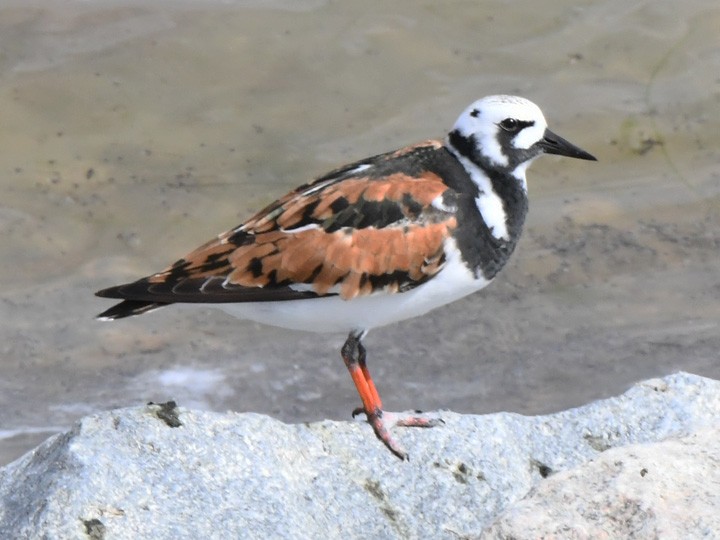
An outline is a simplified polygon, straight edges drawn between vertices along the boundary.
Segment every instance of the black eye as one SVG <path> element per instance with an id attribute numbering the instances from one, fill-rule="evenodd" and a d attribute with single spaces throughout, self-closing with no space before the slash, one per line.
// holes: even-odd
<path id="1" fill-rule="evenodd" d="M 513 118 L 508 118 L 499 123 L 500 127 L 506 131 L 510 132 L 514 132 L 518 130 L 520 126 L 517 120 Z"/>

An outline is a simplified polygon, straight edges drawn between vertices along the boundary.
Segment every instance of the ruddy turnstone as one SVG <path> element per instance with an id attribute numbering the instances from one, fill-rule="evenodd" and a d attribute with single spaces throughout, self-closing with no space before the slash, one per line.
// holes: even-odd
<path id="1" fill-rule="evenodd" d="M 235 316 L 285 328 L 319 332 L 350 332 L 340 352 L 363 403 L 354 413 L 364 412 L 377 437 L 401 460 L 408 455 L 389 433 L 392 426 L 432 427 L 437 421 L 418 416 L 400 416 L 385 412 L 366 364 L 366 350 L 361 341 L 370 329 L 414 317 L 478 291 L 490 283 L 509 258 L 519 239 L 528 207 L 526 171 L 530 163 L 543 152 L 592 161 L 596 158 L 550 131 L 539 107 L 522 97 L 495 95 L 475 101 L 461 114 L 445 141 L 431 140 L 348 164 L 295 189 L 241 224 L 211 240 L 156 274 L 97 292 L 98 296 L 124 300 L 97 316 L 106 321 L 142 314 L 175 303 L 215 304 Z"/>

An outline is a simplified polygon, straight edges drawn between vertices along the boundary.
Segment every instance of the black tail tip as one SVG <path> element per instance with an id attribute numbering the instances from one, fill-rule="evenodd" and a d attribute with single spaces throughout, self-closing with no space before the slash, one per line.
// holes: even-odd
<path id="1" fill-rule="evenodd" d="M 159 308 L 165 306 L 165 303 L 158 303 L 146 301 L 132 300 L 124 300 L 96 316 L 97 319 L 103 321 L 109 321 L 140 315 Z"/>

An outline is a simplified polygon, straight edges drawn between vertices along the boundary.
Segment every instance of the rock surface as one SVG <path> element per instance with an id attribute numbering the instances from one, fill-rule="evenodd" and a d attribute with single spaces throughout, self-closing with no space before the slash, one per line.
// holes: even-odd
<path id="1" fill-rule="evenodd" d="M 287 425 L 262 415 L 200 412 L 158 405 L 110 411 L 84 418 L 69 432 L 54 437 L 0 471 L 0 538 L 178 539 L 183 538 L 395 538 L 686 537 L 720 534 L 720 481 L 720 382 L 683 373 L 637 384 L 624 395 L 552 415 L 531 418 L 507 413 L 473 416 L 441 412 L 445 425 L 429 430 L 399 429 L 397 435 L 411 455 L 410 462 L 400 462 L 375 439 L 368 425 L 360 422 L 321 422 L 308 425 Z"/>
<path id="2" fill-rule="evenodd" d="M 525 498 L 507 509 L 493 525 L 482 534 L 480 538 L 525 538 L 531 530 L 532 537 L 559 538 L 718 538 L 720 530 L 720 428 L 709 428 L 682 438 L 612 449 L 585 465 L 559 473 L 538 484 Z"/>

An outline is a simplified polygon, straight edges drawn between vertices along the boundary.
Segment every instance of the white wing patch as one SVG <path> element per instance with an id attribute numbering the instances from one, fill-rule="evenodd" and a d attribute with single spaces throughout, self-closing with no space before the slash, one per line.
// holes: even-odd
<path id="1" fill-rule="evenodd" d="M 280 231 L 284 233 L 298 233 L 310 230 L 320 229 L 322 227 L 316 223 L 312 223 L 304 225 L 298 227 L 285 229 L 286 228 L 280 228 Z"/>
<path id="2" fill-rule="evenodd" d="M 345 174 L 350 175 L 355 175 L 365 171 L 371 168 L 372 166 L 371 164 L 363 163 L 352 169 L 346 172 Z"/>

